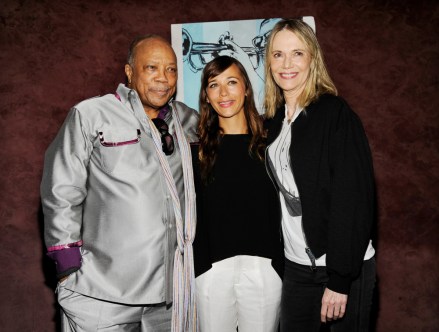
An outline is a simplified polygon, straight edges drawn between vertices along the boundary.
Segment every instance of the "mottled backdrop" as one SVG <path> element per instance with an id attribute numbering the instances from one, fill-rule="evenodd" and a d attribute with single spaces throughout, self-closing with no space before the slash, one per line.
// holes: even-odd
<path id="1" fill-rule="evenodd" d="M 45 258 L 41 235 L 42 225 L 39 190 L 44 152 L 63 121 L 69 108 L 82 99 L 114 91 L 118 83 L 124 80 L 123 65 L 130 40 L 136 35 L 153 32 L 170 40 L 170 24 L 175 23 L 311 15 L 315 17 L 318 37 L 324 50 L 330 71 L 340 91 L 363 120 L 373 151 L 379 201 L 377 233 L 379 288 L 375 310 L 376 331 L 438 331 L 438 270 L 439 154 L 438 51 L 439 10 L 436 1 L 282 0 L 200 1 L 184 0 L 154 1 L 126 0 L 104 1 L 46 0 L 22 1 L 2 0 L 0 7 L 0 186 L 0 267 L 0 331 L 55 331 L 58 325 L 54 293 L 53 265 Z"/>

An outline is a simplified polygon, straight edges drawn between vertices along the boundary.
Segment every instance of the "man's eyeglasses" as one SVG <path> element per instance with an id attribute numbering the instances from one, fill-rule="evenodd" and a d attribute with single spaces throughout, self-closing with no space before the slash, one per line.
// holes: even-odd
<path id="1" fill-rule="evenodd" d="M 161 136 L 162 148 L 164 154 L 168 156 L 172 154 L 174 150 L 174 142 L 173 137 L 169 132 L 169 128 L 167 124 L 163 119 L 159 118 L 153 118 L 152 121 L 158 130 Z"/>

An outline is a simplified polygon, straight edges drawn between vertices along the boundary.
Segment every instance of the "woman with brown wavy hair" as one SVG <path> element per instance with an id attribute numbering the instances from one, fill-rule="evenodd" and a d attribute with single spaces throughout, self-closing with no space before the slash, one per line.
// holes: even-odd
<path id="1" fill-rule="evenodd" d="M 200 144 L 195 169 L 197 197 L 197 231 L 194 248 L 198 311 L 201 331 L 235 332 L 238 325 L 240 332 L 277 331 L 279 312 L 283 250 L 279 232 L 280 210 L 276 192 L 266 172 L 264 160 L 265 137 L 261 118 L 255 107 L 253 92 L 248 76 L 240 62 L 231 57 L 221 56 L 207 64 L 203 72 L 200 96 L 200 122 L 199 126 Z"/>

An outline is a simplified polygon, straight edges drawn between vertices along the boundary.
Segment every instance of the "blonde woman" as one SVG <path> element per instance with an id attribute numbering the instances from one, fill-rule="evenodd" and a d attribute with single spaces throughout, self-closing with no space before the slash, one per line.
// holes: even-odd
<path id="1" fill-rule="evenodd" d="M 370 239 L 375 207 L 374 178 L 370 149 L 361 121 L 344 100 L 337 96 L 337 91 L 326 69 L 322 53 L 313 30 L 300 19 L 279 21 L 272 30 L 266 49 L 266 74 L 265 103 L 268 131 L 266 162 L 271 176 L 278 187 L 282 213 L 282 227 L 286 260 L 281 305 L 281 331 L 319 331 L 322 322 L 327 323 L 332 331 L 368 331 L 369 318 L 375 281 L 375 269 L 374 252 Z"/>

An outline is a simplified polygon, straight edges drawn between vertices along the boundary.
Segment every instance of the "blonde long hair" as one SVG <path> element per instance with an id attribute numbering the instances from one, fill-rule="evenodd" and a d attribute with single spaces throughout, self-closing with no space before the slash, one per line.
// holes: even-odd
<path id="1" fill-rule="evenodd" d="M 279 31 L 286 30 L 293 32 L 305 45 L 310 55 L 311 59 L 310 71 L 304 88 L 297 101 L 299 107 L 304 108 L 317 99 L 322 94 L 327 93 L 337 95 L 337 90 L 327 70 L 324 60 L 323 54 L 315 34 L 313 30 L 304 22 L 300 19 L 283 19 L 276 24 L 272 30 L 267 45 L 265 55 L 265 95 L 264 99 L 265 115 L 267 118 L 271 118 L 275 115 L 276 109 L 282 106 L 285 102 L 283 91 L 275 82 L 271 72 L 271 65 L 270 61 L 273 48 L 273 42 L 274 38 Z"/>

